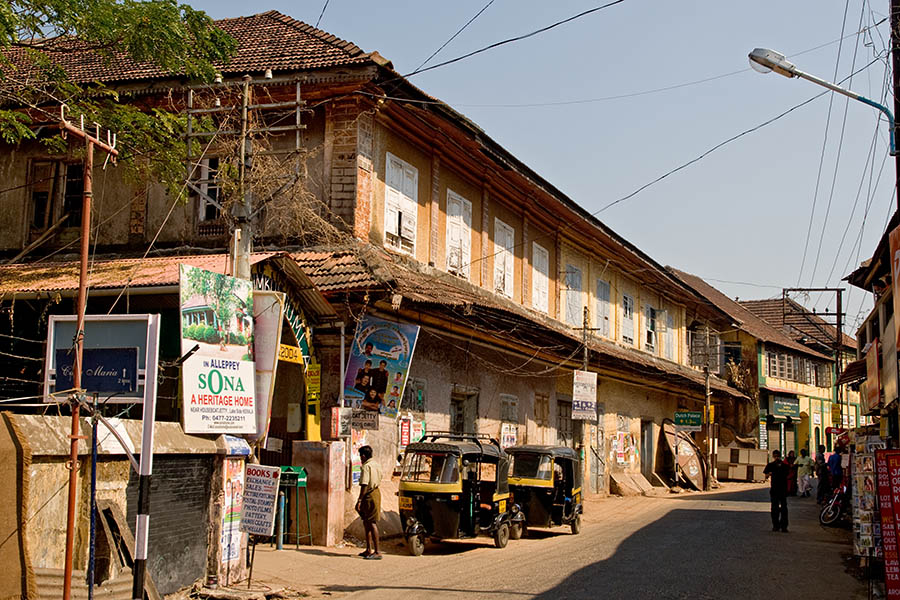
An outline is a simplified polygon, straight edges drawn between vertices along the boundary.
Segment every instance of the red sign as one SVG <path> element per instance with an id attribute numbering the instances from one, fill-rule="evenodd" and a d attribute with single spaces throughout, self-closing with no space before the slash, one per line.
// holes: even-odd
<path id="1" fill-rule="evenodd" d="M 402 418 L 400 421 L 400 446 L 403 447 L 407 446 L 410 442 L 411 428 L 411 420 L 407 418 Z"/>
<path id="2" fill-rule="evenodd" d="M 881 405 L 881 392 L 879 362 L 879 341 L 876 337 L 872 342 L 866 356 L 867 377 L 865 385 L 866 412 L 870 412 Z"/>
<path id="3" fill-rule="evenodd" d="M 900 598 L 900 554 L 898 554 L 897 535 L 898 509 L 900 509 L 900 450 L 876 450 L 876 466 L 879 509 L 881 521 L 883 552 L 885 568 L 885 588 L 887 598 Z"/>
<path id="4" fill-rule="evenodd" d="M 897 227 L 889 233 L 889 244 L 890 248 L 894 314 L 899 315 L 898 310 L 900 310 L 900 226 Z M 898 341 L 897 347 L 900 347 L 900 323 L 895 318 L 895 327 L 896 331 L 895 335 Z"/>

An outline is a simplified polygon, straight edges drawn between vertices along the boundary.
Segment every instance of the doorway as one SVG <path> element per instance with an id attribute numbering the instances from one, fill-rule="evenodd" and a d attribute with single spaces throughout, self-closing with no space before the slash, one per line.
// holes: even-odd
<path id="1" fill-rule="evenodd" d="M 646 479 L 652 482 L 653 478 L 653 460 L 655 453 L 653 442 L 654 441 L 653 432 L 653 421 L 641 419 L 641 437 L 640 448 L 641 472 Z"/>
<path id="2" fill-rule="evenodd" d="M 478 403 L 478 395 L 477 390 L 460 388 L 458 385 L 451 394 L 450 407 L 450 432 L 460 434 L 473 434 L 478 433 L 477 425 Z"/>
<path id="3" fill-rule="evenodd" d="M 558 445 L 573 448 L 575 447 L 574 432 L 572 417 L 572 401 L 558 398 L 557 401 L 557 441 Z"/>

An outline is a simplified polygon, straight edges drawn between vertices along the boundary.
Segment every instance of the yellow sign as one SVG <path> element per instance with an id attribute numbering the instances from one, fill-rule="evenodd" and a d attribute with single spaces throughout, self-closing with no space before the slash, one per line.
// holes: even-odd
<path id="1" fill-rule="evenodd" d="M 399 496 L 399 510 L 413 510 L 413 505 L 412 498 L 407 496 Z"/>
<path id="2" fill-rule="evenodd" d="M 280 344 L 279 353 L 279 360 L 282 361 L 303 364 L 303 359 L 299 347 L 282 344 Z"/>
<path id="3" fill-rule="evenodd" d="M 831 417 L 832 425 L 837 426 L 841 426 L 841 405 L 838 403 L 831 403 Z"/>
<path id="4" fill-rule="evenodd" d="M 715 420 L 715 407 L 714 405 L 710 405 L 709 410 L 708 420 L 707 422 L 712 424 Z"/>
<path id="5" fill-rule="evenodd" d="M 500 513 L 506 512 L 506 500 L 500 500 L 498 509 Z"/>
<path id="6" fill-rule="evenodd" d="M 319 398 L 321 390 L 321 365 L 314 363 L 308 365 L 306 372 L 307 398 L 309 401 L 313 401 Z"/>

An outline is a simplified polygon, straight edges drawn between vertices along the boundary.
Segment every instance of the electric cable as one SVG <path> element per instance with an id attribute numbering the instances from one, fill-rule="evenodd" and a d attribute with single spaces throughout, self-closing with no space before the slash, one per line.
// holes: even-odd
<path id="1" fill-rule="evenodd" d="M 315 27 L 318 28 L 321 21 L 329 4 L 330 0 L 325 0 L 325 1 L 318 18 L 316 22 Z"/>
<path id="2" fill-rule="evenodd" d="M 495 0 L 489 0 L 484 6 L 461 27 L 446 41 L 415 69 L 418 70 L 425 66 L 428 63 L 467 28 L 472 23 L 488 8 L 493 4 Z"/>
<path id="3" fill-rule="evenodd" d="M 834 94 L 832 93 L 829 98 L 828 108 L 825 127 L 823 133 L 823 140 L 819 163 L 815 183 L 813 199 L 801 263 L 801 265 L 798 275 L 796 288 L 800 286 L 807 256 L 816 209 L 819 189 L 827 145 L 828 135 L 833 104 Z M 841 34 L 841 41 L 838 48 L 836 64 L 832 81 L 836 80 L 843 46 L 843 38 L 849 6 L 849 0 L 846 0 L 842 23 Z"/>

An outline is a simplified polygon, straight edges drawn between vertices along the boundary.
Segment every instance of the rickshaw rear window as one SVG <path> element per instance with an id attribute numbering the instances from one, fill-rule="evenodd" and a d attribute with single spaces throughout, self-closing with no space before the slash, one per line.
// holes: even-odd
<path id="1" fill-rule="evenodd" d="M 450 454 L 416 452 L 406 454 L 402 468 L 402 480 L 407 481 L 437 483 L 455 483 L 459 481 L 458 457 Z"/>
<path id="2" fill-rule="evenodd" d="M 550 480 L 552 475 L 552 460 L 549 456 L 538 454 L 519 452 L 512 456 L 511 465 L 511 477 L 532 478 Z"/>

